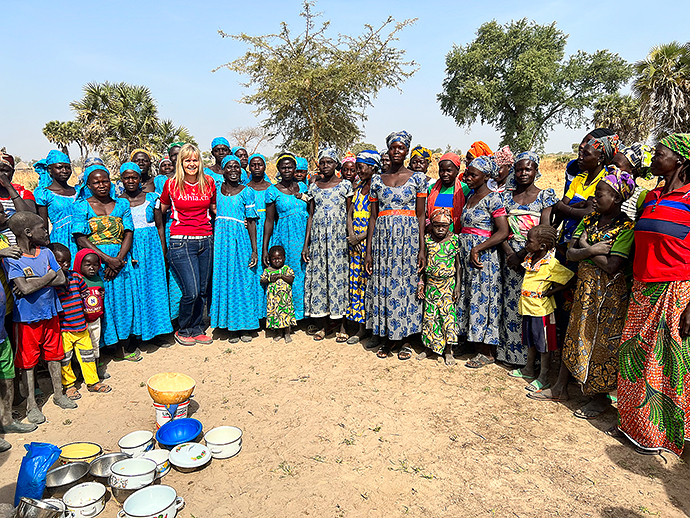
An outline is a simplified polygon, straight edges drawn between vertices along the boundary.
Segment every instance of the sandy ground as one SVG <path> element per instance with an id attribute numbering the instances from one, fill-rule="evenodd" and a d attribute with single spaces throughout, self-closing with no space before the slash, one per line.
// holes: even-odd
<path id="1" fill-rule="evenodd" d="M 272 516 L 352 517 L 357 516 L 497 516 L 504 517 L 599 516 L 606 517 L 685 516 L 689 509 L 688 467 L 681 459 L 639 456 L 629 446 L 602 433 L 616 421 L 613 410 L 592 421 L 576 419 L 571 413 L 584 401 L 578 397 L 566 404 L 533 402 L 525 397 L 524 382 L 508 377 L 504 368 L 496 365 L 475 372 L 459 364 L 451 369 L 433 360 L 400 362 L 395 356 L 383 361 L 360 345 L 348 346 L 329 340 L 317 344 L 301 331 L 288 346 L 265 339 L 263 333 L 250 344 L 233 344 L 217 339 L 211 346 L 147 348 L 141 363 L 110 363 L 112 393 L 105 395 L 85 393 L 76 410 L 61 410 L 48 400 L 43 409 L 49 421 L 30 435 L 7 435 L 14 448 L 1 456 L 0 502 L 11 502 L 26 441 L 44 441 L 58 445 L 77 440 L 95 441 L 107 451 L 117 450 L 117 440 L 130 431 L 155 428 L 155 413 L 144 382 L 152 374 L 168 371 L 185 372 L 197 381 L 192 413 L 207 429 L 229 423 L 244 430 L 243 449 L 234 459 L 212 461 L 204 470 L 189 474 L 172 471 L 162 479 L 187 500 L 181 518 Z M 101 516 L 114 518 L 120 507 L 112 497 Z M 41 387 L 49 391 L 46 378 Z"/>

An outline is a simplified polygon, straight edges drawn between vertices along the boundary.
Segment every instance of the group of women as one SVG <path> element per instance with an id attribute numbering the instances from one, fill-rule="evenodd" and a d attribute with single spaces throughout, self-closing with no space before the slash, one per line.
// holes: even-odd
<path id="1" fill-rule="evenodd" d="M 441 271 L 456 272 L 449 265 L 458 258 L 458 287 L 426 303 L 439 320 L 424 332 L 425 353 L 444 353 L 434 342 L 446 340 L 476 349 L 466 366 L 479 369 L 497 361 L 516 367 L 510 375 L 530 380 L 527 395 L 538 402 L 567 400 L 571 375 L 592 400 L 574 415 L 591 419 L 607 409 L 617 387 L 619 426 L 609 432 L 625 434 L 641 452 L 670 451 L 681 454 L 690 423 L 690 400 L 686 394 L 690 376 L 690 135 L 674 134 L 652 147 L 637 143 L 624 147 L 611 129 L 599 128 L 584 136 L 576 159 L 567 165 L 564 194 L 538 187 L 540 156 L 528 150 L 514 155 L 507 146 L 494 152 L 484 142 L 473 143 L 464 159 L 451 152 L 440 157 L 437 181 L 426 175 L 433 154 L 419 145 L 410 151 L 412 136 L 404 131 L 390 133 L 384 153 L 371 150 L 341 158 L 334 149 L 324 149 L 318 156 L 318 171 L 309 175 L 306 160 L 288 153 L 279 154 L 275 184 L 266 174 L 266 159 L 218 138 L 211 143 L 214 164 L 204 168 L 200 151 L 192 144 L 172 143 L 154 176 L 149 152 L 137 149 L 120 169 L 120 182 L 113 183 L 103 163 L 89 163 L 77 188 L 70 186 L 69 158 L 55 150 L 38 166 L 42 182 L 34 193 L 37 210 L 51 224 L 51 239 L 72 249 L 93 248 L 99 256 L 106 295 L 102 345 L 126 344 L 131 335 L 146 340 L 172 332 L 171 320 L 177 319 L 175 339 L 183 345 L 211 343 L 202 318 L 207 309 L 213 327 L 229 330 L 229 341 L 250 341 L 266 315 L 266 296 L 260 280 L 273 246 L 283 247 L 285 264 L 292 270 L 292 307 L 296 320 L 310 318 L 307 332 L 318 342 L 335 332 L 336 341 L 355 344 L 371 333 L 366 345 L 384 359 L 395 350 L 402 361 L 413 357 L 409 338 L 421 332 L 425 304 L 418 292 L 421 275 Z M 558 238 L 555 252 L 562 263 L 577 273 L 577 285 L 561 293 L 555 317 L 563 355 L 556 384 L 521 368 L 528 362 L 518 303 L 522 292 L 528 230 L 538 225 L 549 224 Z M 440 261 L 429 235 L 431 227 L 441 220 L 456 236 Z M 647 192 L 637 181 L 652 174 L 660 179 L 659 186 Z M 139 351 L 124 348 L 124 356 L 136 361 Z M 357 333 L 347 334 L 347 320 L 357 324 Z"/>

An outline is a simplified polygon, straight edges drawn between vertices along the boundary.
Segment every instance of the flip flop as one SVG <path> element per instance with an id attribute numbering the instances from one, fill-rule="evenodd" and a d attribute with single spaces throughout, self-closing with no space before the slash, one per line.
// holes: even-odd
<path id="1" fill-rule="evenodd" d="M 71 386 L 65 390 L 65 395 L 71 400 L 75 401 L 81 399 L 82 396 L 74 386 Z"/>
<path id="2" fill-rule="evenodd" d="M 349 337 L 346 342 L 348 345 L 352 345 L 356 344 L 360 342 L 360 337 L 355 335 L 350 337 Z"/>
<path id="3" fill-rule="evenodd" d="M 574 417 L 582 419 L 589 420 L 594 419 L 603 413 L 605 411 L 599 412 L 595 415 L 591 416 L 586 415 L 583 411 L 582 408 L 580 408 L 573 412 Z"/>
<path id="4" fill-rule="evenodd" d="M 96 393 L 108 393 L 112 391 L 111 387 L 100 382 L 98 382 L 92 385 L 87 385 L 87 389 L 89 392 Z"/>
<path id="5" fill-rule="evenodd" d="M 531 392 L 527 394 L 528 399 L 529 398 L 537 401 L 541 401 L 564 402 L 569 400 L 558 397 L 553 396 L 549 397 L 544 395 L 540 390 L 539 392 Z"/>
<path id="6" fill-rule="evenodd" d="M 495 363 L 495 360 L 490 358 L 480 353 L 476 355 L 476 356 L 465 363 L 465 366 L 469 368 L 476 369 L 482 368 L 488 365 Z"/>
<path id="7" fill-rule="evenodd" d="M 336 343 L 344 343 L 348 342 L 349 337 L 348 336 L 346 333 L 337 332 L 336 335 Z"/>
<path id="8" fill-rule="evenodd" d="M 534 380 L 536 376 L 529 376 L 522 373 L 520 369 L 514 369 L 514 370 L 507 372 L 508 376 L 515 378 L 530 380 Z"/>
<path id="9" fill-rule="evenodd" d="M 605 431 L 604 433 L 610 437 L 615 438 L 624 438 L 626 437 L 624 433 L 619 430 L 618 426 L 614 425 Z"/>
<path id="10" fill-rule="evenodd" d="M 404 345 L 400 350 L 397 355 L 399 360 L 404 361 L 410 360 L 415 352 L 408 345 Z"/>
<path id="11" fill-rule="evenodd" d="M 530 392 L 540 392 L 543 390 L 551 387 L 550 383 L 543 384 L 537 379 L 536 379 L 526 386 L 525 387 L 526 390 Z"/>
<path id="12" fill-rule="evenodd" d="M 313 340 L 316 341 L 321 341 L 325 339 L 326 334 L 325 330 L 318 330 L 317 332 L 313 334 Z"/>
<path id="13" fill-rule="evenodd" d="M 390 353 L 390 348 L 387 348 L 389 347 L 385 345 L 381 347 L 380 347 L 376 354 L 378 358 L 383 359 L 389 358 L 388 357 Z"/>

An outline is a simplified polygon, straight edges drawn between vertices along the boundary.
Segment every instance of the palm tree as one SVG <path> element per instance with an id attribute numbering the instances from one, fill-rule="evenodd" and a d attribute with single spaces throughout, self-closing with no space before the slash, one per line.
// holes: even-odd
<path id="1" fill-rule="evenodd" d="M 603 127 L 614 128 L 622 141 L 627 144 L 638 142 L 646 142 L 654 126 L 652 119 L 640 115 L 641 103 L 640 98 L 630 95 L 621 95 L 618 91 L 604 96 L 594 103 L 593 123 L 595 127 Z"/>
<path id="2" fill-rule="evenodd" d="M 638 96 L 641 102 L 641 115 L 654 123 L 654 135 L 658 138 L 670 133 L 690 131 L 690 43 L 682 44 L 674 42 L 653 47 L 645 60 L 635 63 L 635 71 L 637 76 L 632 85 L 633 92 Z"/>
<path id="3" fill-rule="evenodd" d="M 56 120 L 50 121 L 43 127 L 43 133 L 49 141 L 59 147 L 63 153 L 68 154 L 68 147 L 72 141 L 72 136 L 68 125 L 69 123 Z"/>

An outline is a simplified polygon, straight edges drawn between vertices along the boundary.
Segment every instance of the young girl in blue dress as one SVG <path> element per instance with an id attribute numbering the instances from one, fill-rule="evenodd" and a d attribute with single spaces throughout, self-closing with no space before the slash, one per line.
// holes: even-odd
<path id="1" fill-rule="evenodd" d="M 136 163 L 128 162 L 121 166 L 119 174 L 125 190 L 121 197 L 129 202 L 134 227 L 132 253 L 133 270 L 137 286 L 137 320 L 139 324 L 135 334 L 146 341 L 160 335 L 172 333 L 165 261 L 164 257 L 166 252 L 165 235 L 159 195 L 154 192 L 143 192 L 142 188 L 140 168 Z"/>
<path id="2" fill-rule="evenodd" d="M 227 329 L 231 332 L 229 342 L 249 342 L 253 339 L 248 331 L 259 329 L 260 301 L 256 296 L 257 267 L 258 259 L 256 240 L 256 223 L 258 216 L 255 208 L 254 191 L 240 184 L 242 171 L 239 159 L 233 155 L 228 155 L 223 159 L 222 166 L 225 180 L 218 191 L 214 239 L 212 288 L 210 313 L 211 327 Z"/>
<path id="3" fill-rule="evenodd" d="M 257 246 L 262 246 L 263 240 L 264 229 L 266 218 L 266 197 L 269 188 L 272 184 L 268 180 L 265 174 L 266 166 L 266 160 L 264 156 L 260 154 L 254 154 L 249 157 L 250 182 L 246 185 L 253 191 L 258 219 L 256 225 L 256 238 Z M 255 286 L 256 290 L 256 296 L 259 303 L 260 318 L 266 318 L 266 290 L 262 285 L 260 281 L 262 274 L 262 267 L 257 268 L 257 278 Z"/>

